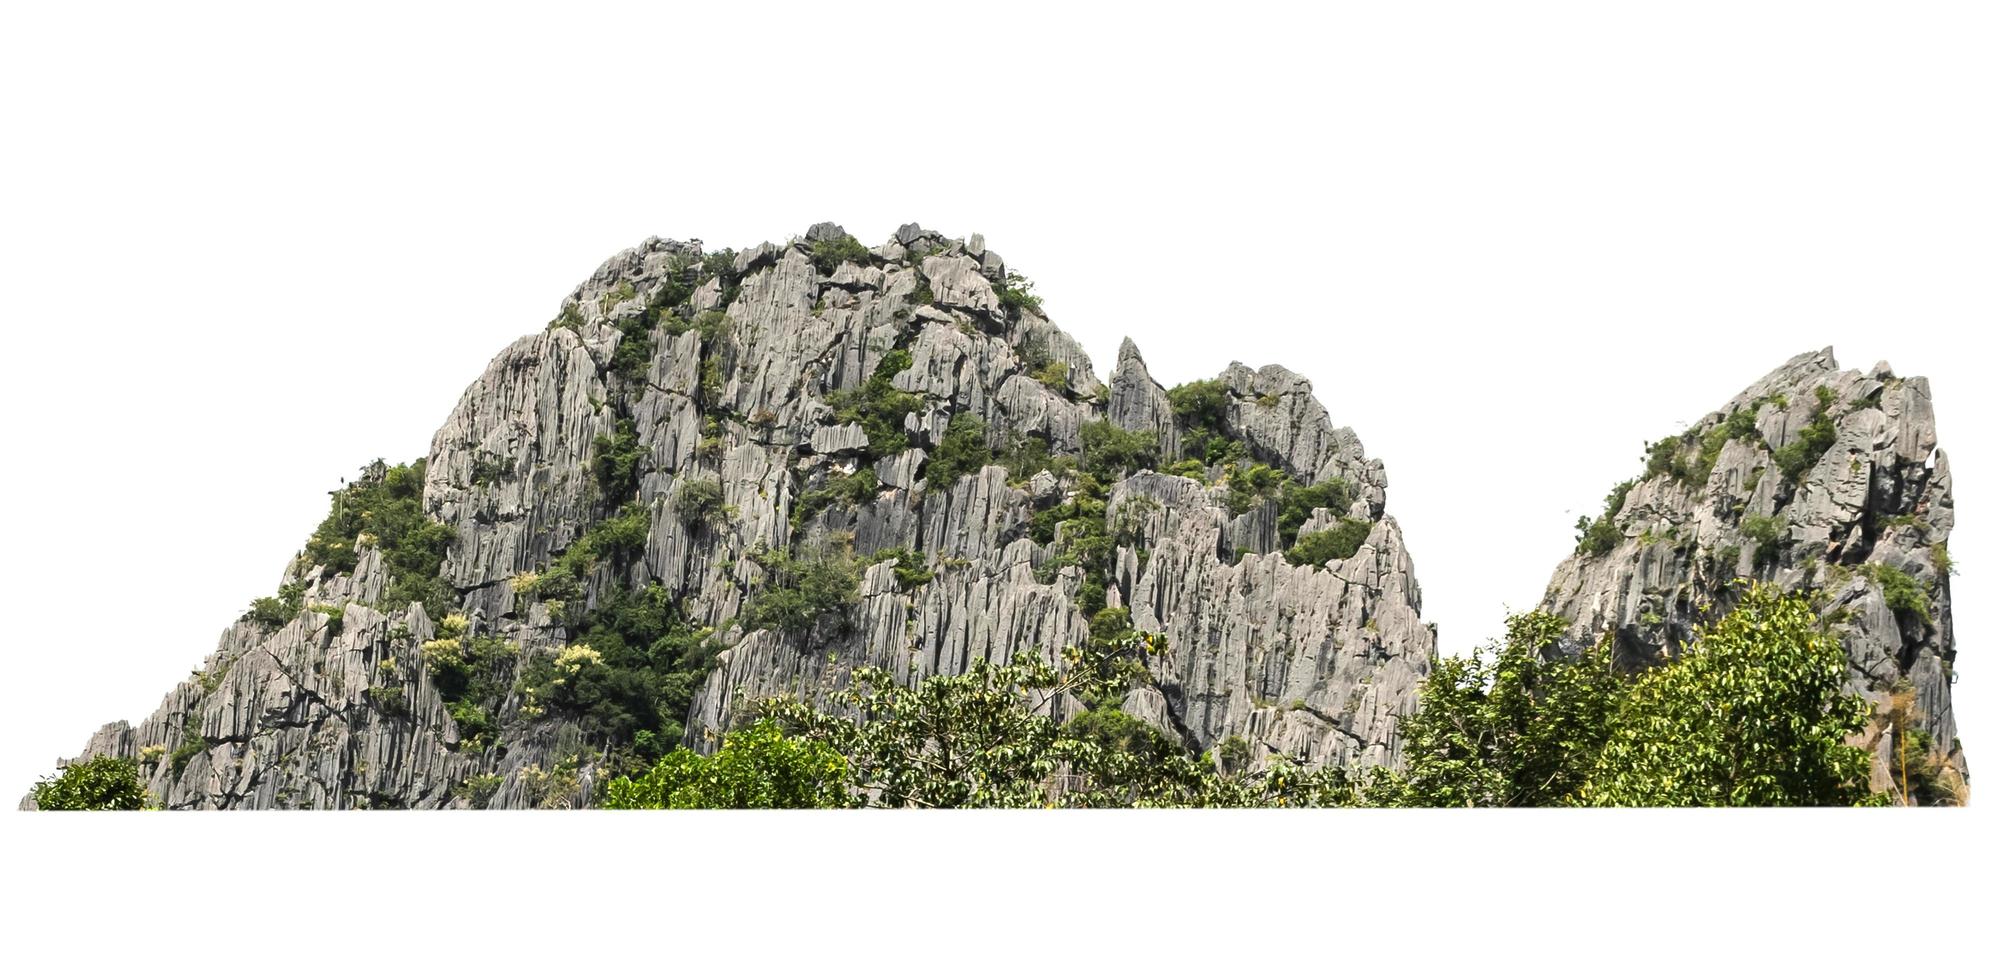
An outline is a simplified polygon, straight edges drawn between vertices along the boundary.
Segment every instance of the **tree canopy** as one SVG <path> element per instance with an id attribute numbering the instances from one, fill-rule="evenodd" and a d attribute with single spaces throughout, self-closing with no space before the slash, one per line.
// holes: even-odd
<path id="1" fill-rule="evenodd" d="M 32 790 L 37 809 L 48 811 L 61 810 L 106 811 L 147 809 L 147 795 L 138 773 L 138 764 L 134 759 L 110 756 L 99 756 L 61 768 L 58 775 L 37 782 Z"/>

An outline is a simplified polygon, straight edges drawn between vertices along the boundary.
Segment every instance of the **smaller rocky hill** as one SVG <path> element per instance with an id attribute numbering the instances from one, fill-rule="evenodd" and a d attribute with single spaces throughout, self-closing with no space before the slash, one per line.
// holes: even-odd
<path id="1" fill-rule="evenodd" d="M 1630 667 L 1677 655 L 1696 628 L 1726 611 L 1743 577 L 1811 591 L 1817 614 L 1841 639 L 1852 663 L 1854 689 L 1875 703 L 1876 720 L 1867 737 L 1876 757 L 1875 790 L 1891 788 L 1904 770 L 1915 802 L 1958 802 L 1966 793 L 1966 773 L 1949 702 L 1955 652 L 1950 609 L 1948 540 L 1955 520 L 1949 460 L 1938 447 L 1928 380 L 1896 376 L 1884 361 L 1868 373 L 1840 370 L 1828 348 L 1791 359 L 1680 434 L 1646 445 L 1644 473 L 1613 488 L 1599 518 L 1583 518 L 1577 552 L 1557 567 L 1542 604 L 1572 624 L 1567 645 L 1575 654 L 1612 633 L 1618 660 Z"/>

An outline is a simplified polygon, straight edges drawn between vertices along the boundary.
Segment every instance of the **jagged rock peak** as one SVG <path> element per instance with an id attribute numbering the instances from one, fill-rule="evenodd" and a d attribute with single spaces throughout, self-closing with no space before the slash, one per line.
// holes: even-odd
<path id="1" fill-rule="evenodd" d="M 1096 615 L 1167 633 L 1174 653 L 1125 708 L 1196 750 L 1243 739 L 1254 767 L 1279 757 L 1314 766 L 1397 763 L 1397 728 L 1432 657 L 1434 635 L 1418 618 L 1419 586 L 1396 522 L 1384 513 L 1384 472 L 1347 430 L 1335 430 L 1304 379 L 1280 368 L 1226 370 L 1224 410 L 1204 423 L 1227 459 L 1188 459 L 1169 399 L 1128 339 L 1109 386 L 980 234 L 957 242 L 911 223 L 871 250 L 831 222 L 782 243 L 709 251 L 702 242 L 651 238 L 610 258 L 569 294 L 546 329 L 509 343 L 457 400 L 423 462 L 357 482 L 290 566 L 271 605 L 229 627 L 204 669 L 137 726 L 109 725 L 85 749 L 142 758 L 152 794 L 170 808 L 588 806 L 607 776 L 675 743 L 709 751 L 751 697 L 790 692 L 821 699 L 869 663 L 910 679 L 1083 642 Z M 790 580 L 774 571 L 781 557 L 841 561 L 859 574 L 858 598 L 805 623 L 765 618 L 761 598 Z M 670 649 L 646 669 L 685 673 L 600 689 L 683 693 L 602 711 L 564 681 L 578 670 L 644 670 L 643 652 Z M 1161 466 L 1123 443 L 1085 454 L 1086 431 L 1111 439 L 1102 422 L 1155 435 Z M 1299 536 L 1343 529 L 1356 550 L 1289 561 L 1284 547 Z M 619 609 L 624 623 L 677 622 L 664 634 L 597 650 Z M 1286 506 L 1279 479 L 1310 494 Z"/>
<path id="2" fill-rule="evenodd" d="M 1938 443 L 1928 380 L 1897 377 L 1884 361 L 1869 372 L 1840 370 L 1829 348 L 1794 357 L 1684 432 L 1649 444 L 1643 473 L 1615 488 L 1604 516 L 1586 520 L 1577 552 L 1557 566 L 1543 604 L 1572 624 L 1566 648 L 1575 652 L 1611 635 L 1620 660 L 1637 666 L 1679 654 L 1697 630 L 1730 608 L 1740 579 L 1758 579 L 1810 593 L 1820 619 L 1839 636 L 1853 664 L 1853 688 L 1885 712 L 1902 690 L 1914 701 L 1910 726 L 1929 735 L 1940 760 L 1962 781 L 1964 769 L 1949 698 L 1955 650 L 1950 610 L 1948 539 L 1955 522 L 1950 463 Z M 1896 732 L 1875 731 L 1868 736 L 1881 760 L 1891 753 Z M 1885 778 L 1885 765 L 1876 765 L 1876 790 Z"/>

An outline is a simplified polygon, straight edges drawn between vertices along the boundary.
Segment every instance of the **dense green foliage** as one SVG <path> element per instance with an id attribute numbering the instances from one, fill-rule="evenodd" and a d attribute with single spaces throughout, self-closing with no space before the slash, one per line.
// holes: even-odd
<path id="1" fill-rule="evenodd" d="M 311 537 L 303 551 L 305 565 L 345 574 L 355 571 L 358 546 L 378 548 L 390 575 L 381 604 L 388 608 L 401 608 L 412 601 L 421 603 L 431 617 L 443 616 L 454 594 L 439 573 L 454 534 L 452 529 L 427 518 L 422 504 L 426 461 L 421 459 L 407 465 L 385 467 L 381 460 L 366 469 L 359 480 L 332 494 L 331 511 Z"/>
<path id="2" fill-rule="evenodd" d="M 1232 460 L 1243 454 L 1242 443 L 1228 432 L 1230 393 L 1224 381 L 1204 380 L 1177 385 L 1167 392 L 1178 428 L 1182 431 L 1182 451 L 1185 457 L 1207 465 L 1214 465 Z"/>
<path id="3" fill-rule="evenodd" d="M 147 808 L 147 795 L 139 776 L 137 762 L 129 757 L 98 756 L 62 768 L 58 774 L 35 783 L 32 793 L 37 809 L 45 811 L 101 811 L 138 810 Z"/>
<path id="4" fill-rule="evenodd" d="M 792 515 L 793 528 L 801 525 L 804 519 L 836 503 L 865 504 L 880 492 L 881 484 L 872 466 L 862 465 L 849 474 L 827 481 L 823 486 L 797 496 Z"/>
<path id="5" fill-rule="evenodd" d="M 1355 499 L 1356 488 L 1344 478 L 1336 477 L 1306 486 L 1287 481 L 1278 488 L 1279 514 L 1277 529 L 1281 546 L 1290 549 L 1298 538 L 1300 528 L 1312 515 L 1316 508 L 1325 508 L 1336 518 L 1344 518 Z"/>
<path id="6" fill-rule="evenodd" d="M 689 529 L 695 529 L 716 523 L 729 515 L 724 489 L 719 478 L 708 473 L 683 480 L 678 484 L 673 501 L 673 510 Z"/>
<path id="7" fill-rule="evenodd" d="M 959 477 L 975 473 L 990 460 L 985 425 L 979 417 L 967 412 L 960 412 L 953 416 L 942 439 L 931 453 L 923 471 L 930 490 L 941 491 L 949 489 Z"/>
<path id="8" fill-rule="evenodd" d="M 1796 439 L 1775 451 L 1774 458 L 1783 475 L 1785 486 L 1799 485 L 1810 469 L 1836 443 L 1836 428 L 1831 418 L 1821 412 L 1812 422 L 1800 430 Z"/>
<path id="9" fill-rule="evenodd" d="M 622 418 L 617 420 L 613 430 L 596 435 L 593 441 L 590 472 L 606 503 L 612 506 L 635 499 L 640 485 L 639 465 L 649 451 L 640 442 L 636 425 L 632 419 Z"/>
<path id="10" fill-rule="evenodd" d="M 1896 615 L 1913 615 L 1918 623 L 1928 623 L 1931 619 L 1928 593 L 1918 581 L 1903 571 L 1890 565 L 1876 563 L 1864 567 L 1879 586 L 1886 603 Z"/>
<path id="11" fill-rule="evenodd" d="M 1559 637 L 1564 622 L 1539 613 L 1510 619 L 1508 642 L 1488 656 L 1440 661 L 1421 690 L 1420 711 L 1403 724 L 1408 770 L 1376 773 L 1363 792 L 1368 801 L 1398 805 L 1789 806 L 1852 805 L 1879 801 L 1868 794 L 1869 754 L 1849 744 L 1869 719 L 1867 703 L 1845 689 L 1847 661 L 1837 641 L 1818 627 L 1806 600 L 1766 584 L 1748 582 L 1732 612 L 1702 631 L 1681 657 L 1629 677 L 1611 672 L 1605 645 L 1574 661 L 1547 659 L 1541 652 Z"/>
<path id="12" fill-rule="evenodd" d="M 1869 754 L 1847 743 L 1864 729 L 1871 713 L 1866 703 L 1846 688 L 1848 661 L 1837 640 L 1818 628 L 1807 601 L 1768 585 L 1751 582 L 1731 613 L 1701 631 L 1679 660 L 1648 670 L 1629 687 L 1612 715 L 1611 730 L 1575 802 L 1605 806 L 1831 806 L 1880 802 L 1868 793 Z"/>
<path id="13" fill-rule="evenodd" d="M 1052 556 L 1036 570 L 1037 580 L 1050 583 L 1063 567 L 1077 566 L 1085 573 L 1078 595 L 1079 608 L 1087 618 L 1105 606 L 1107 582 L 1118 542 L 1107 522 L 1108 487 L 1087 474 L 1080 474 L 1076 492 L 1058 505 L 1035 512 L 1030 522 L 1030 537 L 1038 543 L 1055 545 Z"/>
<path id="14" fill-rule="evenodd" d="M 195 711 L 191 711 L 184 716 L 180 739 L 168 757 L 171 772 L 175 777 L 179 778 L 189 762 L 196 756 L 206 751 L 210 747 L 201 730 L 201 718 Z"/>
<path id="15" fill-rule="evenodd" d="M 1017 314 L 1024 310 L 1033 310 L 1039 312 L 1043 300 L 1032 291 L 1036 288 L 1033 282 L 1017 271 L 1008 271 L 1002 280 L 994 283 L 992 288 L 1002 307 L 1010 313 Z"/>
<path id="16" fill-rule="evenodd" d="M 615 809 L 793 809 L 842 807 L 851 804 L 846 782 L 846 760 L 829 746 L 814 740 L 787 736 L 774 722 L 762 721 L 726 736 L 720 750 L 706 757 L 681 747 L 670 752 L 647 772 L 635 777 L 618 777 L 609 784 L 602 806 Z"/>
<path id="17" fill-rule="evenodd" d="M 650 527 L 649 511 L 642 503 L 632 502 L 625 505 L 614 515 L 589 528 L 577 538 L 547 570 L 539 575 L 529 584 L 528 591 L 536 598 L 568 600 L 580 598 L 580 586 L 599 562 L 635 556 L 647 544 Z"/>
<path id="18" fill-rule="evenodd" d="M 1335 527 L 1300 535 L 1297 542 L 1285 552 L 1284 557 L 1289 564 L 1323 566 L 1330 560 L 1346 559 L 1354 555 L 1368 537 L 1372 526 L 1369 522 L 1351 518 L 1342 518 Z"/>
<path id="19" fill-rule="evenodd" d="M 1347 783 L 1335 770 L 1302 771 L 1280 766 L 1267 773 L 1219 773 L 1209 758 L 1195 759 L 1157 731 L 1115 710 L 1125 690 L 1142 682 L 1149 659 L 1166 655 L 1163 639 L 1130 632 L 1114 640 L 1064 652 L 1053 665 L 1032 652 L 1014 656 L 1007 664 L 981 663 L 965 674 L 931 676 L 912 688 L 875 667 L 859 670 L 851 687 L 834 696 L 842 713 L 829 713 L 794 697 L 771 698 L 757 704 L 757 713 L 797 735 L 834 748 L 844 759 L 851 805 L 881 807 L 1289 806 L 1334 803 L 1346 797 Z M 1066 723 L 1056 720 L 1052 708 L 1072 697 L 1089 707 Z"/>
<path id="20" fill-rule="evenodd" d="M 420 652 L 437 690 L 457 728 L 457 749 L 473 752 L 491 743 L 498 726 L 492 713 L 507 691 L 508 672 L 516 661 L 518 649 L 496 637 L 470 635 L 467 617 L 451 613 L 438 624 L 435 638 L 420 645 Z"/>
<path id="21" fill-rule="evenodd" d="M 871 261 L 871 252 L 852 235 L 845 235 L 837 238 L 823 240 L 812 243 L 810 251 L 814 267 L 822 274 L 832 275 L 843 262 L 865 266 Z"/>
<path id="22" fill-rule="evenodd" d="M 827 397 L 840 422 L 858 422 L 869 437 L 868 455 L 877 458 L 893 455 L 909 447 L 904 425 L 905 417 L 912 413 L 920 414 L 924 408 L 921 398 L 914 394 L 896 389 L 891 382 L 894 377 L 913 365 L 913 357 L 907 350 L 898 348 L 885 354 L 870 377 L 859 386 L 830 393 Z"/>
<path id="23" fill-rule="evenodd" d="M 294 581 L 283 585 L 276 596 L 256 598 L 242 619 L 255 624 L 266 630 L 275 630 L 292 621 L 301 611 L 305 590 L 305 583 Z"/>
<path id="24" fill-rule="evenodd" d="M 1544 613 L 1509 617 L 1505 641 L 1471 656 L 1439 659 L 1421 689 L 1419 711 L 1401 724 L 1407 767 L 1402 777 L 1380 772 L 1369 790 L 1375 801 L 1385 805 L 1442 807 L 1562 805 L 1584 783 L 1607 739 L 1625 681 L 1611 669 L 1605 646 L 1578 659 L 1546 658 L 1543 651 L 1563 634 L 1565 621 Z"/>
<path id="25" fill-rule="evenodd" d="M 841 626 L 850 610 L 858 602 L 861 573 L 858 562 L 842 548 L 827 547 L 805 558 L 792 557 L 780 552 L 771 552 L 757 559 L 769 575 L 767 583 L 748 603 L 743 618 L 747 626 L 803 635 L 814 641 Z"/>
<path id="26" fill-rule="evenodd" d="M 1079 430 L 1084 449 L 1084 465 L 1087 472 L 1107 482 L 1121 478 L 1136 470 L 1150 468 L 1157 464 L 1159 457 L 1158 443 L 1152 432 L 1131 432 L 1102 419 L 1086 422 Z"/>
<path id="27" fill-rule="evenodd" d="M 870 563 L 877 563 L 890 560 L 895 562 L 892 570 L 899 585 L 904 589 L 914 589 L 933 580 L 934 572 L 926 556 L 919 552 L 909 549 L 891 548 L 881 550 L 871 556 Z"/>
<path id="28" fill-rule="evenodd" d="M 569 625 L 573 643 L 552 659 L 535 659 L 523 672 L 527 699 L 545 711 L 558 711 L 577 719 L 585 736 L 613 751 L 613 767 L 620 772 L 654 761 L 684 737 L 684 721 L 719 648 L 711 639 L 711 630 L 693 625 L 660 584 L 653 583 L 637 591 L 620 591 L 600 597 L 595 607 Z"/>
<path id="29" fill-rule="evenodd" d="M 1636 480 L 1629 480 L 1615 486 L 1606 498 L 1604 515 L 1599 519 L 1594 521 L 1582 515 L 1576 526 L 1579 533 L 1575 553 L 1597 557 L 1606 554 L 1622 541 L 1622 533 L 1615 521 L 1625 503 L 1627 496 L 1636 484 Z"/>

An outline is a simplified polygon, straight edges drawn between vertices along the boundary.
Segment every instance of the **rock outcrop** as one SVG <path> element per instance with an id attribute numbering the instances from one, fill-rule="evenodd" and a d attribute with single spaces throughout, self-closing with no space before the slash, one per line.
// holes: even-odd
<path id="1" fill-rule="evenodd" d="M 576 807 L 589 805 L 621 751 L 552 695 L 554 683 L 600 655 L 584 646 L 582 620 L 617 597 L 656 585 L 687 621 L 707 657 L 683 724 L 647 734 L 704 750 L 740 720 L 744 699 L 788 691 L 821 698 L 869 663 L 909 680 L 1083 642 L 1099 609 L 1122 609 L 1135 627 L 1166 633 L 1172 653 L 1123 707 L 1199 751 L 1238 737 L 1257 767 L 1278 756 L 1309 765 L 1397 764 L 1398 727 L 1433 656 L 1435 634 L 1419 620 L 1420 589 L 1397 522 L 1385 513 L 1385 473 L 1350 430 L 1335 428 L 1303 378 L 1279 367 L 1225 369 L 1217 434 L 1239 447 L 1227 462 L 1191 462 L 1180 475 L 1132 464 L 1100 480 L 1073 471 L 1087 441 L 1111 430 L 1144 434 L 1166 463 L 1184 451 L 1183 422 L 1128 340 L 1107 389 L 1076 342 L 1053 325 L 996 251 L 909 225 L 872 250 L 823 223 L 791 242 L 709 253 L 697 242 L 651 239 L 610 259 L 568 297 L 549 328 L 508 345 L 455 404 L 425 460 L 421 507 L 445 540 L 438 568 L 403 566 L 373 532 L 304 550 L 281 581 L 284 611 L 231 625 L 208 663 L 139 725 L 107 725 L 83 752 L 139 757 L 151 794 L 169 808 Z M 774 582 L 777 556 L 827 550 L 858 556 L 859 596 L 834 622 L 809 629 L 751 628 L 750 603 Z M 1282 525 L 1276 496 L 1234 486 L 1239 459 L 1267 467 L 1293 486 L 1346 481 L 1349 501 Z M 1370 528 L 1355 554 L 1318 565 L 1288 563 L 1281 539 L 1348 519 Z M 931 469 L 960 414 L 979 421 L 987 458 L 950 474 Z M 1109 547 L 1089 548 L 1052 526 L 1059 507 L 1108 535 Z M 1923 436 L 1899 434 L 1882 445 L 1892 454 L 1922 450 Z M 906 559 L 928 570 L 927 582 L 896 573 Z M 1628 590 L 1589 571 L 1589 588 Z M 1903 625 L 1933 642 L 1938 624 Z M 1917 655 L 1883 669 L 1917 670 Z M 1903 411 L 1914 389 L 1889 396 Z"/>
<path id="2" fill-rule="evenodd" d="M 1874 703 L 1876 719 L 1866 738 L 1875 755 L 1874 789 L 1889 790 L 1897 741 L 1911 728 L 1927 735 L 1930 761 L 1961 794 L 1967 775 L 1949 703 L 1955 653 L 1950 610 L 1948 540 L 1955 519 L 1949 459 L 1938 447 L 1928 380 L 1896 376 L 1883 361 L 1870 372 L 1840 371 L 1829 349 L 1793 358 L 1678 436 L 1648 447 L 1646 475 L 1615 488 L 1607 515 L 1586 525 L 1578 553 L 1557 566 L 1542 605 L 1570 622 L 1567 650 L 1575 653 L 1610 635 L 1619 661 L 1634 667 L 1679 654 L 1696 629 L 1727 611 L 1741 578 L 1812 592 L 1820 620 L 1837 634 L 1851 659 L 1854 690 Z"/>

